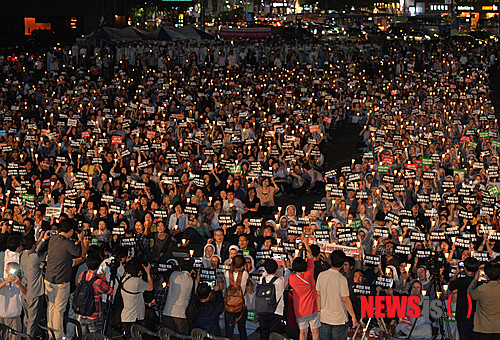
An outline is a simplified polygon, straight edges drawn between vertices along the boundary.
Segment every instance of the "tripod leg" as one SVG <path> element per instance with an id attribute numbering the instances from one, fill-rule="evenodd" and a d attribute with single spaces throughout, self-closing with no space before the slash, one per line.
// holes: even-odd
<path id="1" fill-rule="evenodd" d="M 372 320 L 372 318 L 369 318 L 367 323 L 363 331 L 363 334 L 362 335 L 361 340 L 364 340 L 365 339 L 366 333 Z"/>
<path id="2" fill-rule="evenodd" d="M 361 324 L 359 321 L 358 324 L 353 335 L 352 339 L 355 340 L 356 338 L 356 336 L 361 325 Z"/>
<path id="3" fill-rule="evenodd" d="M 410 339 L 416 325 L 417 320 L 416 318 L 409 333 L 407 338 Z M 427 291 L 430 292 L 432 289 L 434 285 L 434 281 L 432 280 Z M 423 300 L 420 306 L 422 309 L 423 304 Z"/>
<path id="4" fill-rule="evenodd" d="M 389 333 L 386 325 L 384 319 L 380 318 L 377 318 L 377 321 L 380 328 L 382 330 L 387 334 Z"/>

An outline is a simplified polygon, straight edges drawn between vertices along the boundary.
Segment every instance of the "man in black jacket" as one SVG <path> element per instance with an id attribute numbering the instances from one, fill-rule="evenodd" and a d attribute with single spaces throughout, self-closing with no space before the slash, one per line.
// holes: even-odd
<path id="1" fill-rule="evenodd" d="M 466 317 L 469 309 L 468 306 L 467 290 L 475 275 L 480 265 L 479 261 L 473 257 L 468 257 L 463 262 L 463 266 L 458 266 L 455 274 L 450 281 L 449 290 L 451 292 L 457 289 L 458 290 L 457 299 L 456 312 L 455 317 L 459 334 L 461 340 L 474 340 L 473 325 L 473 317 L 475 309 L 475 303 L 473 300 L 472 312 L 469 318 Z M 464 277 L 459 277 L 460 272 L 465 273 Z"/>
<path id="2" fill-rule="evenodd" d="M 219 322 L 220 317 L 224 311 L 224 301 L 222 291 L 224 289 L 224 285 L 215 285 L 213 290 L 206 282 L 201 282 L 197 288 L 198 301 L 196 301 L 195 306 L 197 313 L 198 311 L 196 320 L 192 326 L 192 328 L 200 328 L 211 334 L 209 335 L 220 337 L 222 334 Z"/>
<path id="3" fill-rule="evenodd" d="M 215 254 L 221 257 L 223 263 L 229 256 L 229 248 L 232 244 L 224 240 L 224 233 L 223 229 L 220 228 L 215 230 L 214 235 L 214 239 L 210 242 L 208 242 L 215 246 Z"/>

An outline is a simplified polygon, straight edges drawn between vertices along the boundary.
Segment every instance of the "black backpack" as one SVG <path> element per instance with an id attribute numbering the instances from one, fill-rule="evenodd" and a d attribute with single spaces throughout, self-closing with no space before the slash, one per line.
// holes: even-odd
<path id="1" fill-rule="evenodd" d="M 255 297 L 255 305 L 256 313 L 261 314 L 273 314 L 275 311 L 279 301 L 276 301 L 276 287 L 274 284 L 279 277 L 275 276 L 268 282 L 265 281 L 265 277 L 263 277 L 261 283 L 257 285 Z"/>
<path id="2" fill-rule="evenodd" d="M 87 272 L 83 272 L 82 278 L 80 282 L 76 287 L 74 294 L 72 303 L 72 307 L 75 313 L 82 316 L 90 316 L 95 313 L 96 309 L 95 308 L 94 291 L 93 286 L 94 282 L 100 277 L 95 276 L 89 281 L 86 280 Z"/>

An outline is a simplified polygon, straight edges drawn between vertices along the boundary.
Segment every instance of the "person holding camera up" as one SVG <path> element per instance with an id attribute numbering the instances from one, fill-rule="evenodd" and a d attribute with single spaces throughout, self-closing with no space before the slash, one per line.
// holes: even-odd
<path id="1" fill-rule="evenodd" d="M 24 248 L 20 255 L 20 266 L 23 273 L 22 283 L 26 286 L 27 293 L 23 303 L 24 311 L 24 325 L 26 333 L 36 337 L 38 330 L 38 323 L 41 315 L 41 311 L 43 303 L 44 287 L 41 265 L 47 254 L 34 250 L 37 246 L 34 238 L 31 234 L 22 238 L 21 245 Z M 50 230 L 44 232 L 40 243 L 38 245 L 38 250 L 42 249 L 50 236 Z"/>
<path id="2" fill-rule="evenodd" d="M 457 289 L 457 302 L 455 318 L 457 322 L 457 326 L 459 334 L 461 340 L 474 340 L 473 326 L 473 317 L 467 318 L 468 304 L 467 291 L 470 284 L 473 280 L 479 268 L 479 261 L 473 257 L 468 257 L 456 267 L 455 275 L 451 279 L 449 285 L 449 291 L 452 292 Z M 471 315 L 474 315 L 475 305 L 475 301 L 472 304 L 472 311 Z M 465 277 L 459 277 L 459 273 L 465 273 Z"/>
<path id="3" fill-rule="evenodd" d="M 48 242 L 47 263 L 45 279 L 45 286 L 48 299 L 48 327 L 54 329 L 56 338 L 61 339 L 65 337 L 63 323 L 64 325 L 64 316 L 69 298 L 70 294 L 70 282 L 72 278 L 72 267 L 81 264 L 85 259 L 89 244 L 89 240 L 83 237 L 83 233 L 79 233 L 79 243 L 72 241 L 77 225 L 76 221 L 72 219 L 66 219 L 60 222 L 59 229 L 59 234 L 51 236 Z"/>
<path id="4" fill-rule="evenodd" d="M 294 291 L 294 296 L 293 306 L 295 314 L 300 331 L 300 340 L 306 340 L 308 336 L 308 330 L 311 330 L 312 340 L 318 340 L 320 335 L 320 329 L 321 325 L 318 310 L 316 285 L 314 278 L 314 259 L 309 244 L 309 238 L 302 232 L 301 241 L 307 252 L 308 258 L 307 263 L 302 257 L 297 257 L 293 260 L 292 269 L 294 273 L 289 276 L 289 283 Z"/>
<path id="5" fill-rule="evenodd" d="M 500 339 L 500 288 L 500 263 L 487 262 L 484 266 L 484 273 L 477 271 L 475 276 L 470 284 L 467 292 L 470 295 L 471 299 L 476 301 L 476 310 L 474 314 L 474 339 L 479 340 L 495 340 Z M 488 282 L 478 286 L 478 283 L 481 279 L 481 275 L 485 277 Z"/>
<path id="6" fill-rule="evenodd" d="M 266 259 L 264 263 L 264 268 L 267 275 L 263 276 L 260 282 L 257 286 L 255 302 L 259 320 L 260 330 L 260 339 L 265 340 L 269 339 L 270 334 L 274 332 L 279 333 L 284 333 L 283 315 L 284 313 L 284 293 L 286 286 L 286 281 L 284 277 L 278 277 L 277 275 L 279 266 L 275 259 Z"/>
<path id="7" fill-rule="evenodd" d="M 20 332 L 22 331 L 21 317 L 22 307 L 22 296 L 26 296 L 26 289 L 19 279 L 20 272 L 19 265 L 14 262 L 10 262 L 5 266 L 9 274 L 6 279 L 0 278 L 0 323 Z M 3 334 L 3 339 L 14 340 L 17 338 L 13 335 L 7 335 Z"/>
<path id="8" fill-rule="evenodd" d="M 191 328 L 199 328 L 204 330 L 214 336 L 220 337 L 222 334 L 219 322 L 220 317 L 224 311 L 224 301 L 222 292 L 224 289 L 224 283 L 214 284 L 213 290 L 207 282 L 201 282 L 196 289 L 198 299 L 195 303 L 195 307 L 197 311 L 197 317 Z"/>
<path id="9" fill-rule="evenodd" d="M 145 317 L 145 305 L 143 293 L 146 291 L 153 291 L 154 287 L 153 280 L 151 274 L 151 265 L 144 266 L 137 260 L 132 260 L 126 263 L 126 270 L 127 274 L 122 278 L 121 285 L 121 292 L 124 306 L 121 315 L 121 320 L 123 324 L 126 339 L 130 339 L 130 329 L 133 324 L 139 321 L 143 321 Z M 142 279 L 143 273 L 143 269 L 147 276 L 147 282 Z"/>
<path id="10" fill-rule="evenodd" d="M 193 268 L 193 262 L 190 260 L 180 261 L 180 271 L 176 271 L 172 273 L 169 279 L 169 290 L 168 290 L 166 303 L 163 311 L 164 319 L 164 326 L 173 330 L 181 334 L 188 335 L 189 333 L 189 323 L 186 314 L 186 309 L 188 306 L 193 288 L 194 282 L 191 276 L 191 272 Z"/>
<path id="11" fill-rule="evenodd" d="M 90 298 L 93 296 L 93 308 L 91 308 L 85 313 L 79 315 L 79 320 L 82 327 L 82 337 L 89 333 L 101 333 L 104 323 L 104 319 L 102 305 L 102 295 L 113 295 L 113 289 L 105 278 L 105 273 L 98 271 L 102 259 L 96 254 L 90 254 L 86 259 L 88 270 L 81 273 L 78 279 L 79 284 L 76 289 L 74 299 L 73 308 L 78 305 L 74 300 L 85 294 L 79 295 L 80 292 L 83 292 L 82 287 L 87 284 L 92 290 L 93 294 L 84 297 Z M 89 302 L 83 300 L 83 305 L 87 305 Z"/>

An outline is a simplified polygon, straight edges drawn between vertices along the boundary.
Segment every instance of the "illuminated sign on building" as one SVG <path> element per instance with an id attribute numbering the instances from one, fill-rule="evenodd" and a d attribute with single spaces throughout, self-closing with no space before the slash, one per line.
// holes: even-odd
<path id="1" fill-rule="evenodd" d="M 449 11 L 449 5 L 445 4 L 431 4 L 430 6 L 430 10 L 433 11 Z"/>
<path id="2" fill-rule="evenodd" d="M 25 35 L 31 35 L 34 30 L 51 30 L 51 23 L 37 23 L 35 18 L 30 17 L 26 17 L 24 18 L 25 28 Z"/>
<path id="3" fill-rule="evenodd" d="M 457 10 L 460 11 L 474 11 L 475 9 L 475 7 L 473 6 L 463 5 L 459 5 L 458 7 L 457 5 Z"/>
<path id="4" fill-rule="evenodd" d="M 498 11 L 498 6 L 496 5 L 492 5 L 490 6 L 482 6 L 482 10 L 485 11 Z"/>

